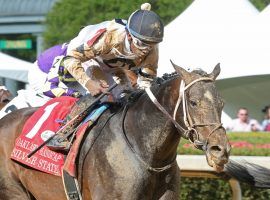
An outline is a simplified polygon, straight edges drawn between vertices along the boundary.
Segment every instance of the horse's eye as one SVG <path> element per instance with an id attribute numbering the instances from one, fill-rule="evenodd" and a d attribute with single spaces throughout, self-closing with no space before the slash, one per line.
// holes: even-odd
<path id="1" fill-rule="evenodd" d="M 190 103 L 192 107 L 193 107 L 197 106 L 197 102 L 193 100 L 190 100 Z"/>

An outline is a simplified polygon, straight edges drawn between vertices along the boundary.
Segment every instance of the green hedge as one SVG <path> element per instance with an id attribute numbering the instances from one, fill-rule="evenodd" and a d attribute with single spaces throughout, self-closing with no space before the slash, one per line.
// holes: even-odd
<path id="1" fill-rule="evenodd" d="M 200 178 L 188 178 L 183 177 L 181 178 L 180 199 L 183 200 L 227 200 L 232 199 L 232 195 L 230 186 L 228 182 L 224 180 L 220 179 Z M 250 187 L 250 186 L 246 184 L 240 183 L 241 187 L 243 200 L 269 200 L 270 198 L 270 189 L 261 189 Z"/>
<path id="2" fill-rule="evenodd" d="M 226 181 L 221 179 L 199 178 L 189 178 L 181 177 L 181 188 L 180 199 L 183 200 L 223 200 L 232 199 L 231 189 L 229 183 Z M 259 156 L 270 156 L 270 133 L 265 133 L 263 132 L 259 133 L 229 133 L 227 134 L 232 145 L 231 155 Z M 240 183 L 241 185 L 243 200 L 270 200 L 270 189 L 262 189 L 254 188 L 244 183 Z M 190 145 L 189 141 L 182 139 L 178 147 L 178 153 L 182 155 L 185 154 L 198 154 L 202 155 L 203 152 L 194 148 Z"/>

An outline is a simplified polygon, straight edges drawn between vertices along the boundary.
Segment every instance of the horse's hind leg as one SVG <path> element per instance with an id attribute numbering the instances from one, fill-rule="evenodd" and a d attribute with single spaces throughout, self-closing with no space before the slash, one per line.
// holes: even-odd
<path id="1" fill-rule="evenodd" d="M 34 200 L 34 199 L 25 189 L 20 183 L 14 180 L 9 177 L 4 175 L 1 172 L 0 177 L 0 200 Z"/>

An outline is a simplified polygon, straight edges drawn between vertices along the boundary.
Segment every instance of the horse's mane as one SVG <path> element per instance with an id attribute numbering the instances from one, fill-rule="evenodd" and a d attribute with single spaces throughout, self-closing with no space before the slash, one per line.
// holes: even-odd
<path id="1" fill-rule="evenodd" d="M 178 77 L 178 73 L 176 72 L 174 72 L 169 74 L 167 73 L 163 74 L 163 76 L 161 77 L 156 77 L 152 82 L 152 86 L 150 87 L 154 90 L 158 89 L 160 86 Z M 122 99 L 122 102 L 119 102 L 123 105 L 128 104 L 132 104 L 138 100 L 144 93 L 145 95 L 145 90 L 141 89 L 136 89 L 129 94 L 127 98 Z"/>
<path id="2" fill-rule="evenodd" d="M 151 88 L 153 91 L 158 89 L 160 86 L 165 84 L 178 77 L 179 77 L 179 74 L 177 72 L 173 72 L 171 73 L 166 73 L 161 77 L 157 77 L 152 81 L 152 85 Z M 137 101 L 145 92 L 144 90 L 140 89 L 136 89 L 129 94 L 127 98 L 122 99 L 121 105 L 125 104 L 124 105 L 128 103 L 131 104 Z M 201 76 L 204 77 L 208 77 L 209 75 L 208 73 L 203 70 L 199 68 L 192 70 L 191 72 L 192 74 L 196 74 Z"/>
<path id="3" fill-rule="evenodd" d="M 152 85 L 153 86 L 157 85 L 161 85 L 171 80 L 176 78 L 177 76 L 178 78 L 178 73 L 176 72 L 174 72 L 169 74 L 167 73 L 163 74 L 163 76 L 161 77 L 157 77 L 153 80 Z"/>
<path id="4" fill-rule="evenodd" d="M 161 85 L 173 79 L 174 79 L 180 75 L 176 72 L 171 72 L 173 73 L 166 73 L 162 75 L 164 76 L 160 77 L 157 77 L 153 80 L 152 85 L 153 86 L 157 85 Z M 201 76 L 204 77 L 208 77 L 209 75 L 209 74 L 200 68 L 198 68 L 191 71 L 192 74 L 196 74 Z"/>

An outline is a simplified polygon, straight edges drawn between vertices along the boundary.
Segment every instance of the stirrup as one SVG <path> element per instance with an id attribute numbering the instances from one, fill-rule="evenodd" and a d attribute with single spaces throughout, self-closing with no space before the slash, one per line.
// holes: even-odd
<path id="1" fill-rule="evenodd" d="M 50 150 L 55 151 L 61 151 L 65 152 L 69 151 L 70 147 L 71 146 L 69 141 L 66 139 L 63 141 L 59 141 L 60 138 L 53 138 L 52 140 L 47 143 L 47 146 Z"/>

